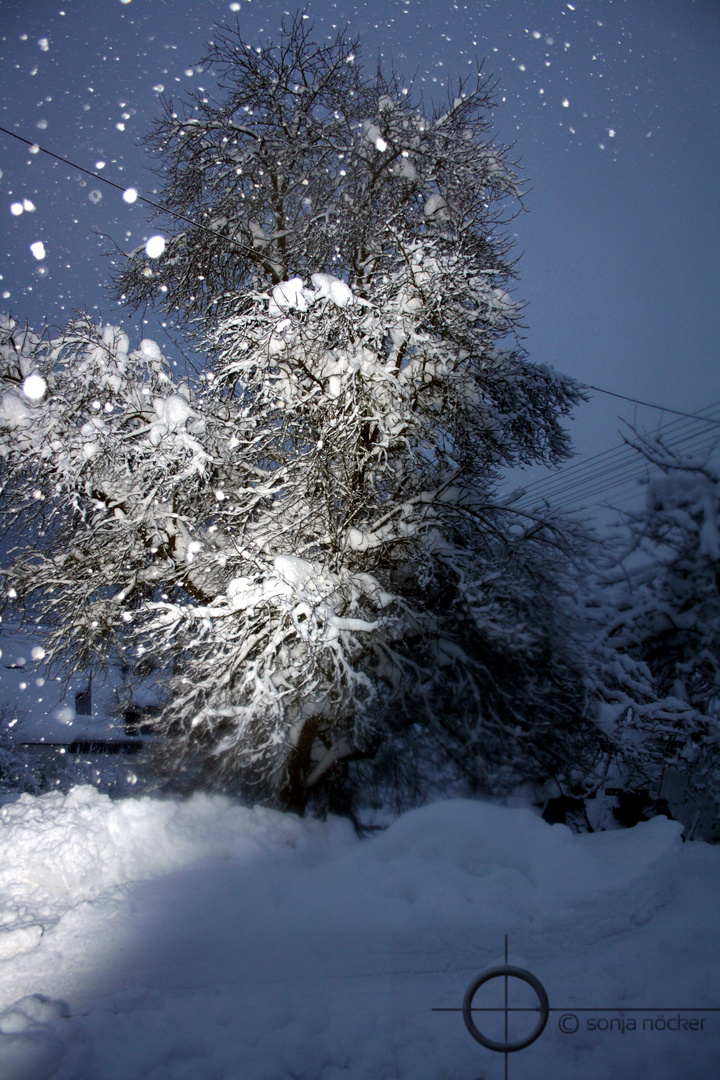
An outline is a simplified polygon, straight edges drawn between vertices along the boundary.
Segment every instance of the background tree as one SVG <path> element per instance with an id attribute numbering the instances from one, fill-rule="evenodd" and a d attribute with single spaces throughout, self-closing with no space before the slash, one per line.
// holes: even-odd
<path id="1" fill-rule="evenodd" d="M 718 776 L 720 736 L 720 549 L 718 538 L 718 475 L 710 463 L 711 453 L 705 460 L 691 460 L 665 445 L 661 436 L 633 432 L 629 441 L 653 469 L 644 509 L 625 516 L 626 537 L 622 560 L 602 576 L 602 641 L 610 667 L 621 667 L 630 693 L 622 704 L 626 714 L 617 742 L 623 746 L 624 780 L 657 793 L 668 770 L 683 782 L 675 788 L 686 790 L 708 807 L 707 832 L 720 815 Z"/>
<path id="2" fill-rule="evenodd" d="M 559 462 L 570 450 L 560 421 L 582 397 L 573 381 L 530 362 L 518 339 L 519 308 L 508 292 L 514 271 L 501 225 L 520 194 L 507 150 L 489 138 L 487 83 L 451 94 L 447 106 L 427 114 L 395 78 L 361 76 L 355 40 L 313 45 L 300 18 L 272 45 L 253 51 L 231 30 L 219 33 L 209 58 L 221 76 L 222 101 L 196 96 L 178 113 L 169 101 L 155 134 L 170 207 L 207 224 L 174 233 L 160 261 L 136 253 L 120 278 L 125 297 L 135 305 L 150 299 L 190 320 L 201 317 L 208 362 L 199 380 L 178 382 L 152 341 L 132 351 L 122 333 L 80 319 L 54 340 L 40 341 L 5 325 L 2 406 L 6 504 L 33 533 L 33 551 L 20 551 L 7 573 L 11 593 L 55 619 L 52 644 L 67 663 L 91 666 L 118 651 L 141 672 L 151 665 L 164 676 L 168 703 L 160 722 L 177 760 L 201 750 L 209 776 L 286 807 L 345 805 L 358 785 L 405 784 L 417 794 L 427 791 L 431 773 L 497 792 L 527 779 L 539 781 L 594 751 L 582 670 L 563 599 L 573 531 L 548 515 L 521 514 L 496 494 L 500 469 L 521 462 Z"/>
<path id="3" fill-rule="evenodd" d="M 631 443 L 658 472 L 648 483 L 646 505 L 642 512 L 627 516 L 627 524 L 633 539 L 633 552 L 648 557 L 627 580 L 635 585 L 636 602 L 624 604 L 618 624 L 624 627 L 624 642 L 648 664 L 663 696 L 674 696 L 703 713 L 717 711 L 720 688 L 720 543 L 718 536 L 718 499 L 720 480 L 708 461 L 690 460 L 665 446 L 661 437 L 644 436 L 636 432 Z"/>

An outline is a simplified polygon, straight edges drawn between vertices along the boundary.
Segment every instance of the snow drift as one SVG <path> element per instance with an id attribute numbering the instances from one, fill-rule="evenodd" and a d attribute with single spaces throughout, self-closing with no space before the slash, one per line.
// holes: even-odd
<path id="1" fill-rule="evenodd" d="M 5 1080 L 183 1080 L 187 1078 L 426 1080 L 501 1076 L 501 1057 L 472 1043 L 459 1013 L 431 1011 L 458 1007 L 472 977 L 501 960 L 507 933 L 511 961 L 534 971 L 557 1006 L 709 1007 L 716 1004 L 713 976 L 718 957 L 715 899 L 720 881 L 718 850 L 703 843 L 682 844 L 678 824 L 659 817 L 628 831 L 579 836 L 562 826 L 549 826 L 529 811 L 454 799 L 404 814 L 379 836 L 360 842 L 344 819 L 305 820 L 202 795 L 183 802 L 145 798 L 112 801 L 87 786 L 63 795 L 25 796 L 0 808 L 0 1073 Z M 716 1013 L 697 1014 L 710 1018 L 701 1032 L 660 1036 L 659 1032 L 561 1034 L 553 1017 L 541 1039 L 512 1059 L 513 1078 L 628 1077 L 641 1066 L 668 1080 L 685 1072 L 710 1077 L 718 1043 Z"/>

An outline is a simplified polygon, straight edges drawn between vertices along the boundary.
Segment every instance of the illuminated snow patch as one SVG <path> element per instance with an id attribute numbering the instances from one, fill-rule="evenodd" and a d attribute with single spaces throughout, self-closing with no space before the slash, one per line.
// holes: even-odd
<path id="1" fill-rule="evenodd" d="M 331 275 L 322 273 L 315 273 L 310 278 L 318 299 L 328 299 L 338 307 L 345 307 L 355 302 L 355 298 L 349 286 L 341 280 Z"/>

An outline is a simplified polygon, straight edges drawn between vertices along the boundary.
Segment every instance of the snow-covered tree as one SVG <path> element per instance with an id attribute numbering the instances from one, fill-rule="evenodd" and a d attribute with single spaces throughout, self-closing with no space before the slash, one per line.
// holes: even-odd
<path id="1" fill-rule="evenodd" d="M 709 461 L 689 460 L 666 446 L 661 438 L 636 435 L 632 442 L 656 470 L 655 478 L 648 481 L 646 505 L 642 512 L 627 516 L 635 551 L 650 557 L 639 562 L 637 571 L 628 578 L 628 601 L 635 597 L 636 602 L 626 605 L 620 615 L 624 643 L 647 662 L 663 696 L 673 695 L 703 713 L 717 711 L 720 704 L 720 541 L 718 537 L 718 501 L 720 493 L 720 477 Z"/>
<path id="2" fill-rule="evenodd" d="M 426 784 L 429 768 L 489 791 L 547 777 L 587 750 L 582 669 L 563 597 L 572 530 L 549 515 L 521 514 L 497 496 L 498 475 L 508 464 L 560 461 L 570 450 L 560 421 L 582 397 L 573 381 L 530 362 L 518 339 L 519 306 L 509 293 L 514 271 L 501 225 L 518 201 L 518 183 L 507 154 L 489 135 L 487 83 L 452 93 L 446 107 L 427 113 L 395 79 L 362 77 L 353 40 L 315 46 L 298 18 L 275 45 L 255 51 L 230 31 L 218 35 L 210 57 L 226 94 L 219 104 L 201 91 L 180 114 L 169 102 L 157 131 L 169 207 L 202 223 L 172 235 L 160 260 L 134 254 L 121 280 L 125 296 L 136 305 L 149 299 L 202 323 L 207 364 L 196 381 L 178 381 L 152 341 L 133 351 L 120 331 L 79 320 L 55 340 L 39 340 L 4 325 L 1 415 L 6 505 L 31 531 L 33 549 L 20 551 L 6 574 L 12 596 L 40 606 L 54 618 L 54 652 L 88 668 L 116 650 L 141 671 L 153 666 L 164 678 L 168 702 L 161 721 L 177 759 L 200 750 L 211 774 L 292 809 L 346 794 L 354 782 Z"/>
<path id="3" fill-rule="evenodd" d="M 692 461 L 666 445 L 661 436 L 633 432 L 628 441 L 642 454 L 652 471 L 647 486 L 646 504 L 642 510 L 625 515 L 625 528 L 630 537 L 620 564 L 604 575 L 605 609 L 603 640 L 611 668 L 621 669 L 632 695 L 621 704 L 630 712 L 618 733 L 631 779 L 658 791 L 664 769 L 685 776 L 691 793 L 715 804 L 715 815 L 720 818 L 720 788 L 717 783 L 720 745 L 720 544 L 718 538 L 718 506 L 720 478 L 709 457 Z"/>

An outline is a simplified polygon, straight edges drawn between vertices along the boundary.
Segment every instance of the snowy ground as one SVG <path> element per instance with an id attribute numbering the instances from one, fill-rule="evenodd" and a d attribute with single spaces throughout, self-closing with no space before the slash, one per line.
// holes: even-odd
<path id="1" fill-rule="evenodd" d="M 720 1005 L 720 940 L 717 898 L 720 893 L 720 848 L 681 842 L 678 825 L 661 817 L 631 830 L 581 836 L 543 822 L 529 811 L 463 801 L 444 802 L 406 814 L 382 834 L 360 842 L 345 821 L 309 822 L 200 795 L 187 802 L 142 798 L 111 801 L 87 786 L 63 795 L 25 796 L 0 808 L 0 1075 L 5 1080 L 408 1080 L 503 1080 L 505 1057 L 475 1044 L 465 1027 L 457 1009 L 472 978 L 502 961 L 507 933 L 510 963 L 527 968 L 543 982 L 553 1009 L 646 1008 L 647 1012 L 622 1013 L 578 1012 L 576 1033 L 559 1030 L 561 1012 L 551 1012 L 545 1032 L 530 1047 L 507 1057 L 510 1080 L 618 1080 L 641 1074 L 655 1080 L 716 1078 L 720 1046 L 720 1014 L 699 1010 Z M 475 1014 L 479 1027 L 502 1039 L 502 1013 Z M 501 1004 L 502 979 L 479 993 L 474 1004 Z M 515 1037 L 535 1025 L 534 1013 L 510 1016 Z M 517 996 L 513 981 L 510 1004 L 535 1004 Z"/>

